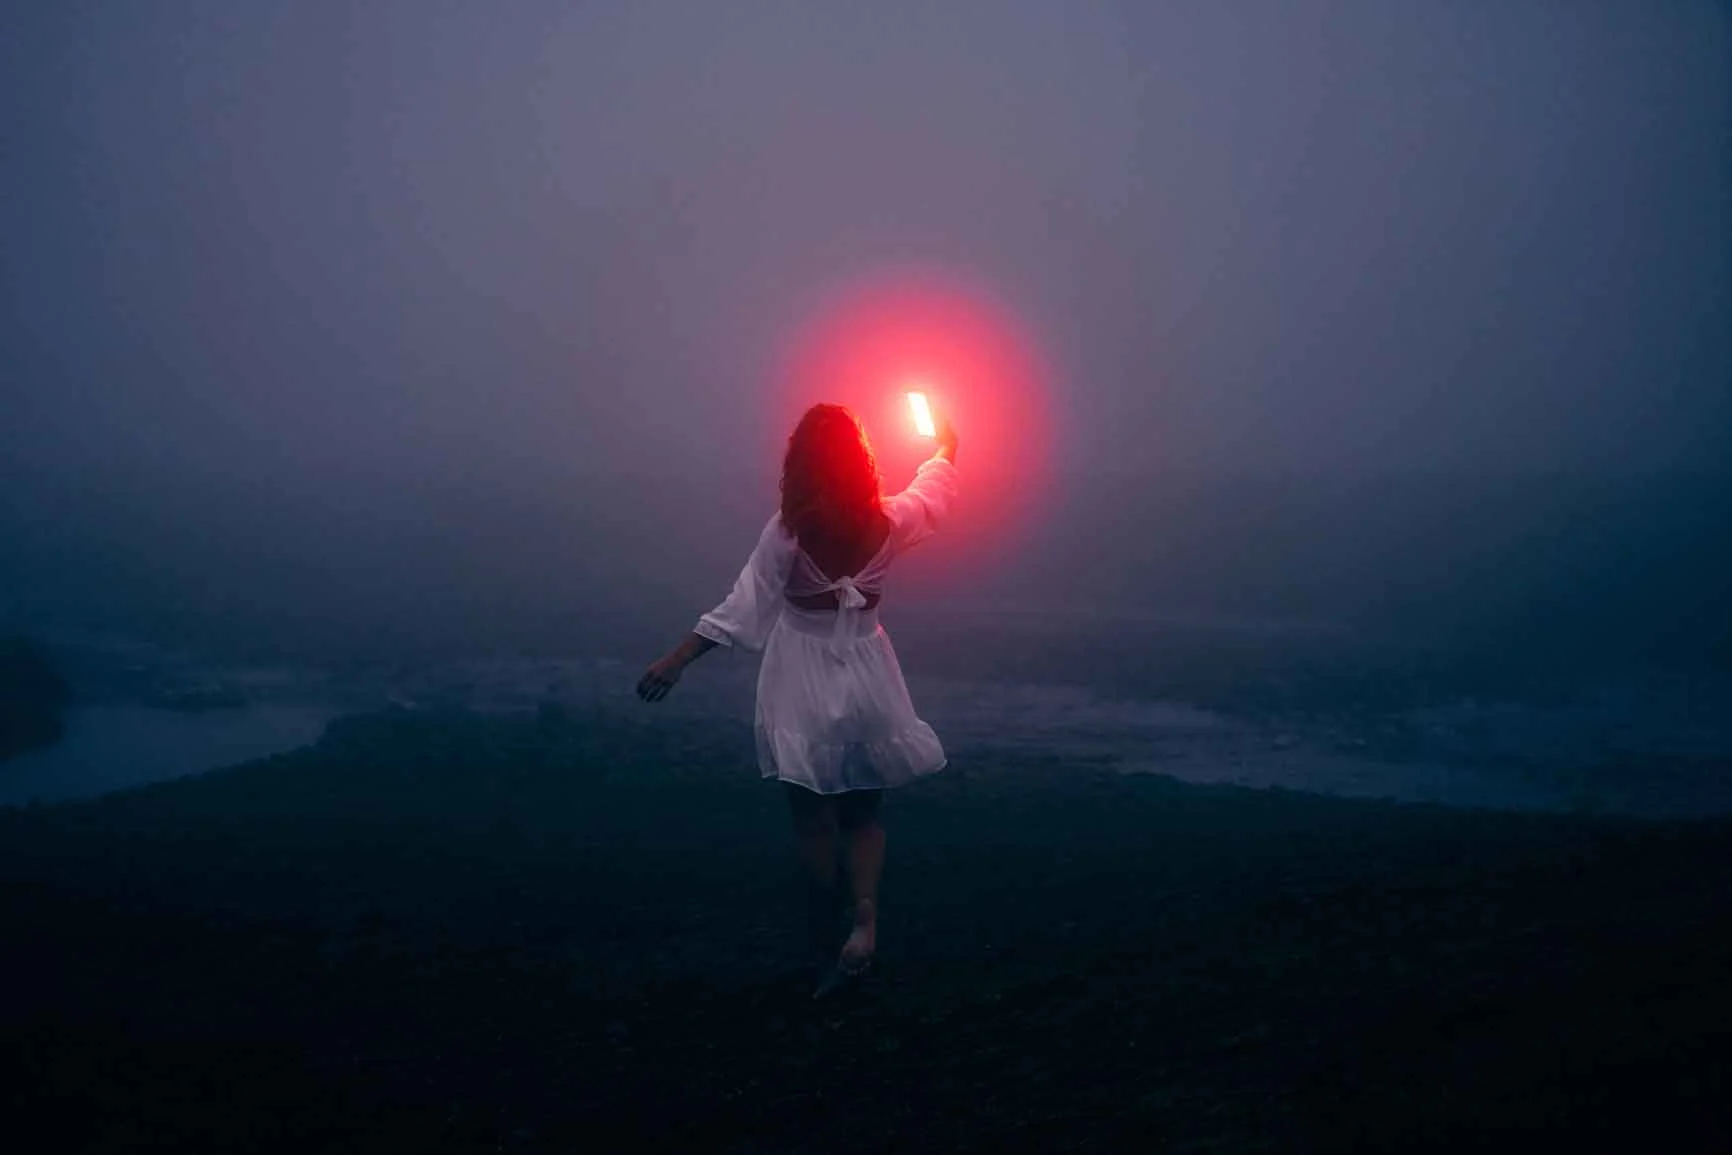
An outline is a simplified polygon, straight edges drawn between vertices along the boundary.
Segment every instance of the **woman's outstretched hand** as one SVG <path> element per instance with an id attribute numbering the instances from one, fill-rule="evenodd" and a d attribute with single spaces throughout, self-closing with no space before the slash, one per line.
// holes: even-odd
<path id="1" fill-rule="evenodd" d="M 656 702 L 666 697 L 679 679 L 685 664 L 671 654 L 655 661 L 643 675 L 636 687 L 637 695 L 646 702 Z"/>
<path id="2" fill-rule="evenodd" d="M 665 698 L 679 679 L 684 668 L 718 644 L 714 641 L 693 631 L 677 647 L 651 665 L 636 686 L 637 694 L 646 702 L 655 702 Z"/>

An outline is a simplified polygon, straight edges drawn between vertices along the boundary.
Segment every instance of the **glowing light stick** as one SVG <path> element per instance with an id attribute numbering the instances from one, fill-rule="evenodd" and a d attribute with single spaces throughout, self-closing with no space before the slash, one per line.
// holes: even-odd
<path id="1" fill-rule="evenodd" d="M 926 394 L 918 391 L 909 391 L 907 395 L 917 434 L 930 438 L 936 436 L 936 428 Z"/>

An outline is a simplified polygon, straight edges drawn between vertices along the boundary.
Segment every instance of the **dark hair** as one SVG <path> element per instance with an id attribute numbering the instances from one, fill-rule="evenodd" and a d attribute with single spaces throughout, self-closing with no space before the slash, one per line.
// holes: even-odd
<path id="1" fill-rule="evenodd" d="M 815 404 L 804 414 L 789 438 L 780 482 L 782 525 L 804 544 L 820 541 L 847 541 L 861 536 L 881 509 L 880 479 L 874 454 L 864 428 L 848 408 L 833 404 Z"/>

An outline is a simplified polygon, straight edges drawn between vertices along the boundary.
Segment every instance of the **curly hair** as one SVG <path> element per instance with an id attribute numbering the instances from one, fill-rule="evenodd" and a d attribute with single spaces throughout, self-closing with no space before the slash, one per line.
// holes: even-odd
<path id="1" fill-rule="evenodd" d="M 848 408 L 833 404 L 816 404 L 805 413 L 789 437 L 780 484 L 782 525 L 803 543 L 849 541 L 863 534 L 881 509 L 880 477 L 875 457 L 864 428 Z"/>

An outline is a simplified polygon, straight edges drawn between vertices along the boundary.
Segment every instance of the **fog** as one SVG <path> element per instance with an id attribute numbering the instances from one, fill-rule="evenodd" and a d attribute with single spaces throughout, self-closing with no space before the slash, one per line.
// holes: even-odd
<path id="1" fill-rule="evenodd" d="M 1028 367 L 1011 398 L 990 381 L 956 382 L 952 409 L 977 510 L 896 576 L 905 605 L 1365 623 L 1382 630 L 1525 645 L 1727 656 L 1732 633 L 1722 602 L 1732 505 L 1732 31 L 1723 5 L 1525 4 L 555 4 L 59 4 L 12 15 L 0 55 L 0 122 L 9 143 L 0 327 L 0 621 L 138 629 L 261 653 L 657 652 L 722 595 L 774 500 L 777 451 L 799 409 L 836 391 L 798 372 L 801 343 L 869 285 L 942 286 L 1003 318 Z M 909 447 L 876 425 L 890 488 L 905 480 Z"/>

